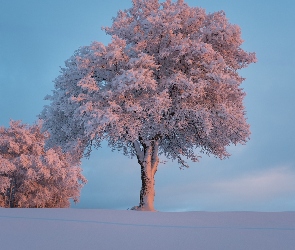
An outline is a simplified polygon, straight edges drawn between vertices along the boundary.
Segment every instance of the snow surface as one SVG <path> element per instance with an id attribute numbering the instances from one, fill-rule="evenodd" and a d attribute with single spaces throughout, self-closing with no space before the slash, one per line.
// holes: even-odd
<path id="1" fill-rule="evenodd" d="M 281 249 L 288 250 L 294 249 L 295 243 L 295 212 L 145 212 L 112 210 L 62 209 L 10 209 L 0 208 L 0 249 L 6 250 L 47 249 L 106 249 L 138 249 L 143 250 L 147 249 L 176 250 L 182 249 L 186 250 L 191 249 L 224 249 L 228 250 L 249 249 L 268 249 Z"/>

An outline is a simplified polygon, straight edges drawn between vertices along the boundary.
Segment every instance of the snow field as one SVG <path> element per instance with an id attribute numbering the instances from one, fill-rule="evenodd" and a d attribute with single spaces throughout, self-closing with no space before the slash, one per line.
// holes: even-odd
<path id="1" fill-rule="evenodd" d="M 187 250 L 192 249 L 216 249 L 237 250 L 242 249 L 293 250 L 295 245 L 295 212 L 282 212 L 278 213 L 256 212 L 145 212 L 130 211 L 83 209 L 8 209 L 0 208 L 0 235 L 1 249 L 5 250 L 32 249 L 40 249 L 44 250 L 55 249 L 101 249 L 105 250 L 112 249 L 139 249 L 143 250 L 148 249 L 176 250 L 183 249 Z"/>

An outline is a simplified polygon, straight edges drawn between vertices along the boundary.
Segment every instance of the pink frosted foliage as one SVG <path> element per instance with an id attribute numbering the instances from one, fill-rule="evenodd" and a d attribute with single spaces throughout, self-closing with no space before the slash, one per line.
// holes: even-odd
<path id="1" fill-rule="evenodd" d="M 44 108 L 41 118 L 45 120 L 44 128 L 52 134 L 48 145 L 60 145 L 65 150 L 75 150 L 76 155 L 89 154 L 92 146 L 100 146 L 101 140 L 107 140 L 113 149 L 123 151 L 125 155 L 136 156 L 141 166 L 148 161 L 153 163 L 158 162 L 158 155 L 161 154 L 170 159 L 177 160 L 181 167 L 188 167 L 186 160 L 198 161 L 200 153 L 212 154 L 222 159 L 229 156 L 226 147 L 232 144 L 244 143 L 248 140 L 250 133 L 249 126 L 246 121 L 243 99 L 246 94 L 240 86 L 244 79 L 238 74 L 238 70 L 246 67 L 256 61 L 255 53 L 247 53 L 241 48 L 242 42 L 240 27 L 229 23 L 223 11 L 207 14 L 204 9 L 189 6 L 180 0 L 174 3 L 168 0 L 162 3 L 157 0 L 133 0 L 133 5 L 130 9 L 119 11 L 111 27 L 103 28 L 112 38 L 111 43 L 106 46 L 98 42 L 80 48 L 65 63 L 65 67 L 61 69 L 61 73 L 55 80 L 55 89 L 52 95 L 46 97 L 52 103 Z M 152 159 L 146 158 L 144 154 L 150 154 Z"/>
<path id="2" fill-rule="evenodd" d="M 48 133 L 41 133 L 41 123 L 31 126 L 25 125 L 18 121 L 11 121 L 9 128 L 0 127 L 0 207 L 22 207 L 26 208 L 47 207 L 69 207 L 71 198 L 76 202 L 79 200 L 80 190 L 86 181 L 81 172 L 81 168 L 77 162 L 73 162 L 69 154 L 63 153 L 61 149 L 56 147 L 54 148 L 45 149 L 45 141 L 48 137 Z"/>

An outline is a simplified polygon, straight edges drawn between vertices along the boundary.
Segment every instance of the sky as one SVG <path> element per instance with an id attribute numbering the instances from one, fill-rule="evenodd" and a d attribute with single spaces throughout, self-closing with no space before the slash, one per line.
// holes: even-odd
<path id="1" fill-rule="evenodd" d="M 246 145 L 230 146 L 229 151 L 232 155 L 229 159 L 221 160 L 203 155 L 199 163 L 190 163 L 190 168 L 181 170 L 176 162 L 168 161 L 159 165 L 156 175 L 156 185 L 155 208 L 160 211 L 295 211 L 295 99 L 293 95 L 295 91 L 294 77 L 295 61 L 295 16 L 293 12 L 295 8 L 295 2 L 291 0 L 276 1 L 272 0 L 251 0 L 245 1 L 223 0 L 187 0 L 188 5 L 202 7 L 209 13 L 224 10 L 229 21 L 240 26 L 244 43 L 241 48 L 249 52 L 256 52 L 258 62 L 241 71 L 241 75 L 246 78 L 242 86 L 247 94 L 244 102 L 251 131 L 250 141 Z M 46 1 L 32 0 L 16 0 L 8 1 L 0 0 L 0 126 L 8 126 L 10 120 L 21 120 L 26 123 L 33 124 L 47 102 L 43 98 L 53 90 L 53 81 L 59 74 L 59 70 L 67 59 L 81 46 L 89 45 L 93 40 L 108 44 L 111 38 L 101 30 L 101 26 L 110 26 L 117 10 L 131 8 L 132 0 L 82 0 L 73 1 L 59 0 Z M 130 159 L 117 152 L 113 152 L 106 145 L 91 154 L 90 159 L 83 159 L 82 164 L 83 172 L 89 183 L 82 190 L 80 203 L 71 206 L 75 208 L 127 209 L 138 204 L 141 183 L 139 166 L 136 159 Z"/>

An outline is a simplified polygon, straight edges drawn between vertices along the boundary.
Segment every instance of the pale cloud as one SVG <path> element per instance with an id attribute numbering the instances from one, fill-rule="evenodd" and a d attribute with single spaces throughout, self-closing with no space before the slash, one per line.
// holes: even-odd
<path id="1" fill-rule="evenodd" d="M 215 175 L 211 180 L 198 178 L 195 182 L 184 183 L 176 185 L 171 184 L 164 187 L 159 188 L 157 194 L 156 199 L 159 209 L 170 211 L 184 211 L 195 210 L 218 211 L 285 211 L 288 206 L 290 211 L 295 206 L 295 202 L 289 202 L 295 199 L 295 168 L 291 166 L 278 166 L 262 170 L 252 171 L 245 174 L 241 174 L 233 176 L 223 177 Z M 177 205 L 174 201 L 178 201 Z"/>
<path id="2" fill-rule="evenodd" d="M 295 197 L 295 169 L 288 166 L 284 166 L 280 167 L 277 167 L 254 173 L 244 176 L 229 180 L 220 181 L 212 184 L 212 189 L 219 193 L 226 193 L 234 197 L 243 198 L 249 200 L 265 199 L 263 200 L 271 199 L 278 196 L 293 193 Z"/>

